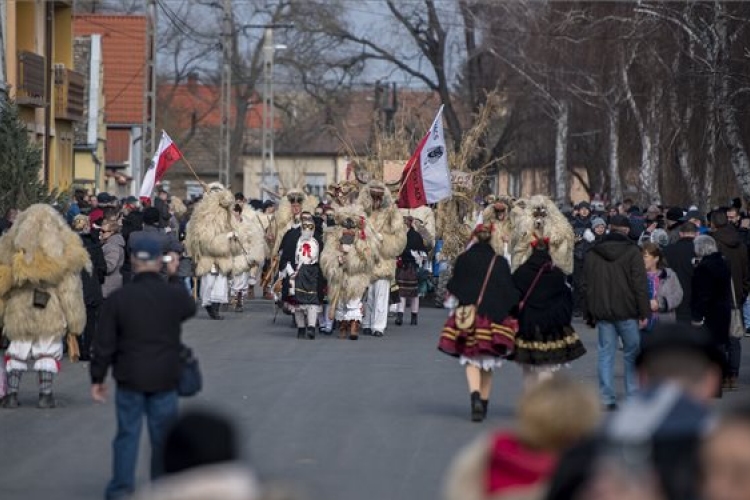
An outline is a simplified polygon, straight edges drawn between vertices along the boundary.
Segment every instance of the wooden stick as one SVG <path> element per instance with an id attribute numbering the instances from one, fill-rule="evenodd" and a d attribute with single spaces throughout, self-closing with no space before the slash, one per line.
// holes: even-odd
<path id="1" fill-rule="evenodd" d="M 185 164 L 196 179 L 203 187 L 204 191 L 208 191 L 208 188 L 206 183 L 199 178 L 199 177 L 190 163 L 184 155 L 183 155 L 181 159 Z"/>

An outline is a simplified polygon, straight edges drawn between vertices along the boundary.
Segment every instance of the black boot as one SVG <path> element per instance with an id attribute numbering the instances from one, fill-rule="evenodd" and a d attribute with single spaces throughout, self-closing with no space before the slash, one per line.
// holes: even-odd
<path id="1" fill-rule="evenodd" d="M 297 329 L 297 339 L 304 339 L 305 337 L 306 329 L 303 327 L 301 327 Z"/>
<path id="2" fill-rule="evenodd" d="M 43 409 L 50 409 L 56 407 L 55 399 L 52 393 L 47 393 L 45 394 L 40 394 L 38 402 L 38 408 Z"/>
<path id="3" fill-rule="evenodd" d="M 395 323 L 397 326 L 401 326 L 403 323 L 403 312 L 397 312 L 396 317 Z"/>
<path id="4" fill-rule="evenodd" d="M 220 315 L 220 309 L 223 305 L 219 303 L 212 303 L 212 307 L 214 312 L 214 316 L 212 319 L 218 320 L 222 320 L 225 318 L 224 317 Z"/>
<path id="5" fill-rule="evenodd" d="M 411 313 L 411 325 L 416 326 L 414 325 L 418 325 L 418 314 L 416 313 Z"/>
<path id="6" fill-rule="evenodd" d="M 11 392 L 5 396 L 2 400 L 2 407 L 10 409 L 18 408 L 20 405 L 17 394 L 16 392 Z"/>
<path id="7" fill-rule="evenodd" d="M 485 399 L 481 400 L 481 401 L 483 408 L 483 419 L 486 419 L 488 410 L 488 406 L 489 400 L 483 400 Z"/>
<path id="8" fill-rule="evenodd" d="M 310 326 L 308 327 L 307 328 L 307 338 L 311 340 L 314 339 L 315 339 L 316 334 L 316 330 L 314 326 Z"/>
<path id="9" fill-rule="evenodd" d="M 234 307 L 235 312 L 243 312 L 243 294 L 242 292 L 238 292 L 236 298 L 235 309 Z"/>
<path id="10" fill-rule="evenodd" d="M 477 390 L 471 393 L 471 420 L 474 422 L 480 422 L 483 420 L 484 410 L 480 394 Z"/>

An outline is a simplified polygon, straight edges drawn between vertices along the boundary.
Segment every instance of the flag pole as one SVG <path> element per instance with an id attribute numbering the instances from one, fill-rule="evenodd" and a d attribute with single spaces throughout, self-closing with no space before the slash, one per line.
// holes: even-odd
<path id="1" fill-rule="evenodd" d="M 181 159 L 185 164 L 196 179 L 203 187 L 206 192 L 207 190 L 207 186 L 205 182 L 201 180 L 194 169 L 190 163 L 184 155 L 182 155 Z"/>

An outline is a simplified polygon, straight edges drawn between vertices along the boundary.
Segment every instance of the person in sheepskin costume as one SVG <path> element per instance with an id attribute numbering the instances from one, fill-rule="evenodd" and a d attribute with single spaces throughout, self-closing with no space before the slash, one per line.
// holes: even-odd
<path id="1" fill-rule="evenodd" d="M 382 181 L 372 180 L 359 191 L 358 205 L 362 207 L 375 235 L 374 248 L 375 265 L 367 295 L 363 323 L 363 334 L 382 337 L 386 329 L 389 304 L 391 282 L 395 279 L 396 260 L 403 251 L 406 245 L 406 229 L 402 216 L 393 200 L 390 192 Z"/>
<path id="2" fill-rule="evenodd" d="M 339 338 L 357 340 L 362 320 L 362 297 L 368 288 L 374 267 L 375 251 L 372 246 L 375 237 L 361 208 L 353 205 L 339 208 L 335 215 L 336 225 L 328 228 L 324 247 L 320 257 L 321 270 L 328 281 L 329 295 L 331 299 L 331 307 L 335 312 L 335 318 L 339 323 Z"/>
<path id="3" fill-rule="evenodd" d="M 573 250 L 575 242 L 575 236 L 571 225 L 552 200 L 542 195 L 535 195 L 529 198 L 517 200 L 513 207 L 511 214 L 512 240 L 512 252 L 511 267 L 514 271 L 531 256 L 534 249 L 533 243 L 539 238 L 544 239 L 553 263 L 567 275 L 573 273 Z"/>
<path id="4" fill-rule="evenodd" d="M 487 205 L 481 214 L 482 224 L 492 226 L 492 237 L 490 243 L 495 252 L 500 255 L 509 258 L 511 254 L 510 250 L 512 234 L 511 214 L 514 204 L 514 199 L 509 196 L 498 196 L 490 195 L 485 198 Z"/>
<path id="5" fill-rule="evenodd" d="M 234 204 L 234 195 L 220 183 L 211 183 L 201 200 L 195 207 L 186 231 L 185 246 L 196 267 L 196 274 L 201 280 L 201 302 L 212 320 L 224 319 L 219 314 L 220 305 L 228 303 L 228 278 L 234 267 L 234 251 L 239 253 L 239 247 L 234 241 L 238 236 L 231 211 Z"/>
<path id="6" fill-rule="evenodd" d="M 231 252 L 233 256 L 231 291 L 236 312 L 243 312 L 243 298 L 248 295 L 250 289 L 254 288 L 256 282 L 257 268 L 263 264 L 268 254 L 268 249 L 265 239 L 265 232 L 267 225 L 263 223 L 259 214 L 248 205 L 244 203 L 236 203 L 232 211 L 233 217 L 232 221 L 236 236 L 231 242 Z"/>
<path id="7" fill-rule="evenodd" d="M 33 369 L 38 373 L 39 387 L 38 407 L 51 408 L 56 406 L 52 391 L 54 375 L 58 373 L 63 352 L 62 339 L 68 335 L 79 336 L 85 327 L 86 315 L 80 275 L 83 269 L 91 271 L 90 259 L 79 238 L 67 225 L 65 220 L 50 205 L 36 204 L 21 213 L 12 227 L 0 240 L 0 309 L 4 333 L 11 341 L 5 355 L 8 381 L 8 393 L 1 404 L 7 409 L 19 406 L 18 393 L 22 375 L 28 369 L 27 362 L 33 362 Z"/>

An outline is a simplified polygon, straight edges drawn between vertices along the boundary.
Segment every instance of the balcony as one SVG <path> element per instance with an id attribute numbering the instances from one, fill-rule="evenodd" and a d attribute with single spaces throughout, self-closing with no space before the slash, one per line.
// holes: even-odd
<path id="1" fill-rule="evenodd" d="M 66 68 L 62 65 L 55 65 L 55 115 L 57 119 L 75 121 L 79 121 L 83 119 L 84 105 L 85 77 L 81 74 Z"/>
<path id="2" fill-rule="evenodd" d="M 35 53 L 24 51 L 18 52 L 18 75 L 16 85 L 16 104 L 37 107 L 43 107 L 45 104 L 45 58 Z"/>

